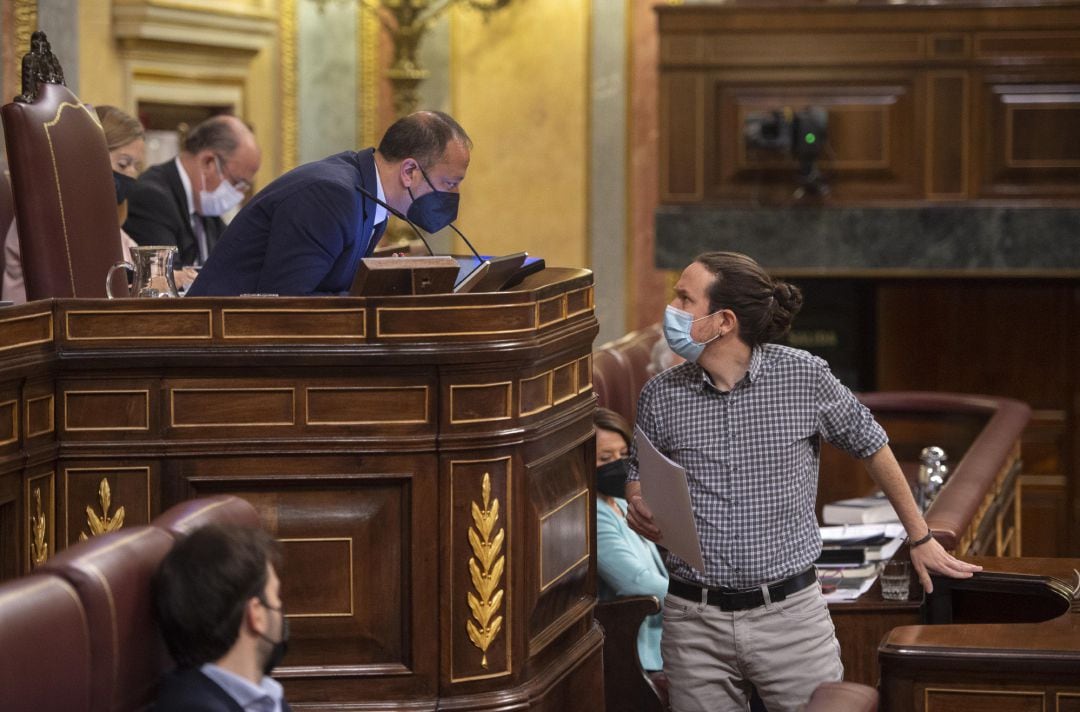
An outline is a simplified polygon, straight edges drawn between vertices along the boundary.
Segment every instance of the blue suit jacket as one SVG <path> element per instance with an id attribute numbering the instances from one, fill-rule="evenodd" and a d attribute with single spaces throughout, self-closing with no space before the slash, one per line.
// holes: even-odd
<path id="1" fill-rule="evenodd" d="M 663 603 L 668 587 L 668 572 L 655 545 L 631 530 L 625 519 L 627 504 L 623 498 L 614 499 L 624 514 L 621 518 L 599 496 L 596 503 L 597 515 L 597 566 L 600 579 L 599 593 L 602 600 L 628 596 L 651 595 Z M 662 628 L 662 614 L 658 613 L 646 618 L 638 633 L 638 657 L 645 670 L 659 670 L 663 668 L 660 647 Z"/>
<path id="2" fill-rule="evenodd" d="M 157 699 L 153 708 L 153 712 L 243 712 L 242 708 L 226 691 L 196 668 L 173 670 L 162 678 Z M 289 712 L 289 705 L 283 699 L 282 712 Z"/>
<path id="3" fill-rule="evenodd" d="M 378 191 L 373 148 L 358 152 L 348 151 L 300 166 L 271 182 L 244 207 L 228 227 L 188 292 L 189 296 L 233 296 L 248 293 L 261 293 L 282 295 L 341 294 L 350 288 L 361 259 L 373 251 L 385 227 L 385 222 L 374 225 L 375 203 L 360 192 L 360 187 L 375 195 Z"/>

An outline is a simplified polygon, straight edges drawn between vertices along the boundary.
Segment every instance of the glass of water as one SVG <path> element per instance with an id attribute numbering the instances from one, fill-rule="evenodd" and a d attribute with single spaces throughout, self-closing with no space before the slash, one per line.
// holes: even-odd
<path id="1" fill-rule="evenodd" d="M 905 601 L 909 599 L 909 595 L 911 579 L 911 565 L 909 561 L 892 560 L 886 564 L 880 576 L 882 598 L 888 600 Z"/>

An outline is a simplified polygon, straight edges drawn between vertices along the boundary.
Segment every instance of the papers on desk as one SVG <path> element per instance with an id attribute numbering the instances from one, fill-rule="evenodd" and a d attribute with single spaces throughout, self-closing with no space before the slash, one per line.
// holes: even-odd
<path id="1" fill-rule="evenodd" d="M 635 427 L 634 439 L 637 447 L 638 469 L 644 501 L 653 514 L 655 524 L 662 532 L 661 545 L 701 573 L 705 568 L 689 494 L 685 470 L 658 451 L 639 428 Z"/>
<path id="2" fill-rule="evenodd" d="M 820 528 L 823 544 L 823 557 L 815 563 L 825 599 L 830 602 L 853 602 L 870 589 L 884 564 L 896 553 L 902 543 L 903 527 L 897 523 L 883 524 L 829 526 Z M 847 551 L 860 554 L 847 563 L 837 564 L 826 563 L 830 552 Z"/>

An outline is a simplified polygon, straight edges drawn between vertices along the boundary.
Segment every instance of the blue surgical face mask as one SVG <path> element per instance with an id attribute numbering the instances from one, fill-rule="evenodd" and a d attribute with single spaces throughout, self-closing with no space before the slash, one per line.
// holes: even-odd
<path id="1" fill-rule="evenodd" d="M 663 333 L 672 351 L 690 362 L 696 362 L 708 344 L 721 336 L 718 334 L 705 342 L 698 342 L 693 339 L 691 332 L 693 323 L 706 318 L 712 314 L 696 319 L 689 313 L 668 304 L 666 308 L 663 323 Z"/>
<path id="2" fill-rule="evenodd" d="M 421 173 L 431 188 L 431 192 L 422 195 L 418 198 L 413 197 L 411 188 L 407 188 L 410 196 L 413 200 L 406 213 L 406 217 L 428 233 L 435 233 L 444 228 L 456 219 L 459 201 L 459 194 L 450 192 L 437 190 L 421 167 Z"/>

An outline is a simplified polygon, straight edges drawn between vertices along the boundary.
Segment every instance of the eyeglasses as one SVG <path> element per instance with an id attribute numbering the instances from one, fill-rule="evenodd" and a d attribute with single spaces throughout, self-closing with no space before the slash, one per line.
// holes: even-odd
<path id="1" fill-rule="evenodd" d="M 243 193 L 247 193 L 252 187 L 251 183 L 243 179 L 235 179 L 226 168 L 226 163 L 225 159 L 215 153 L 215 159 L 219 172 L 234 188 Z"/>

